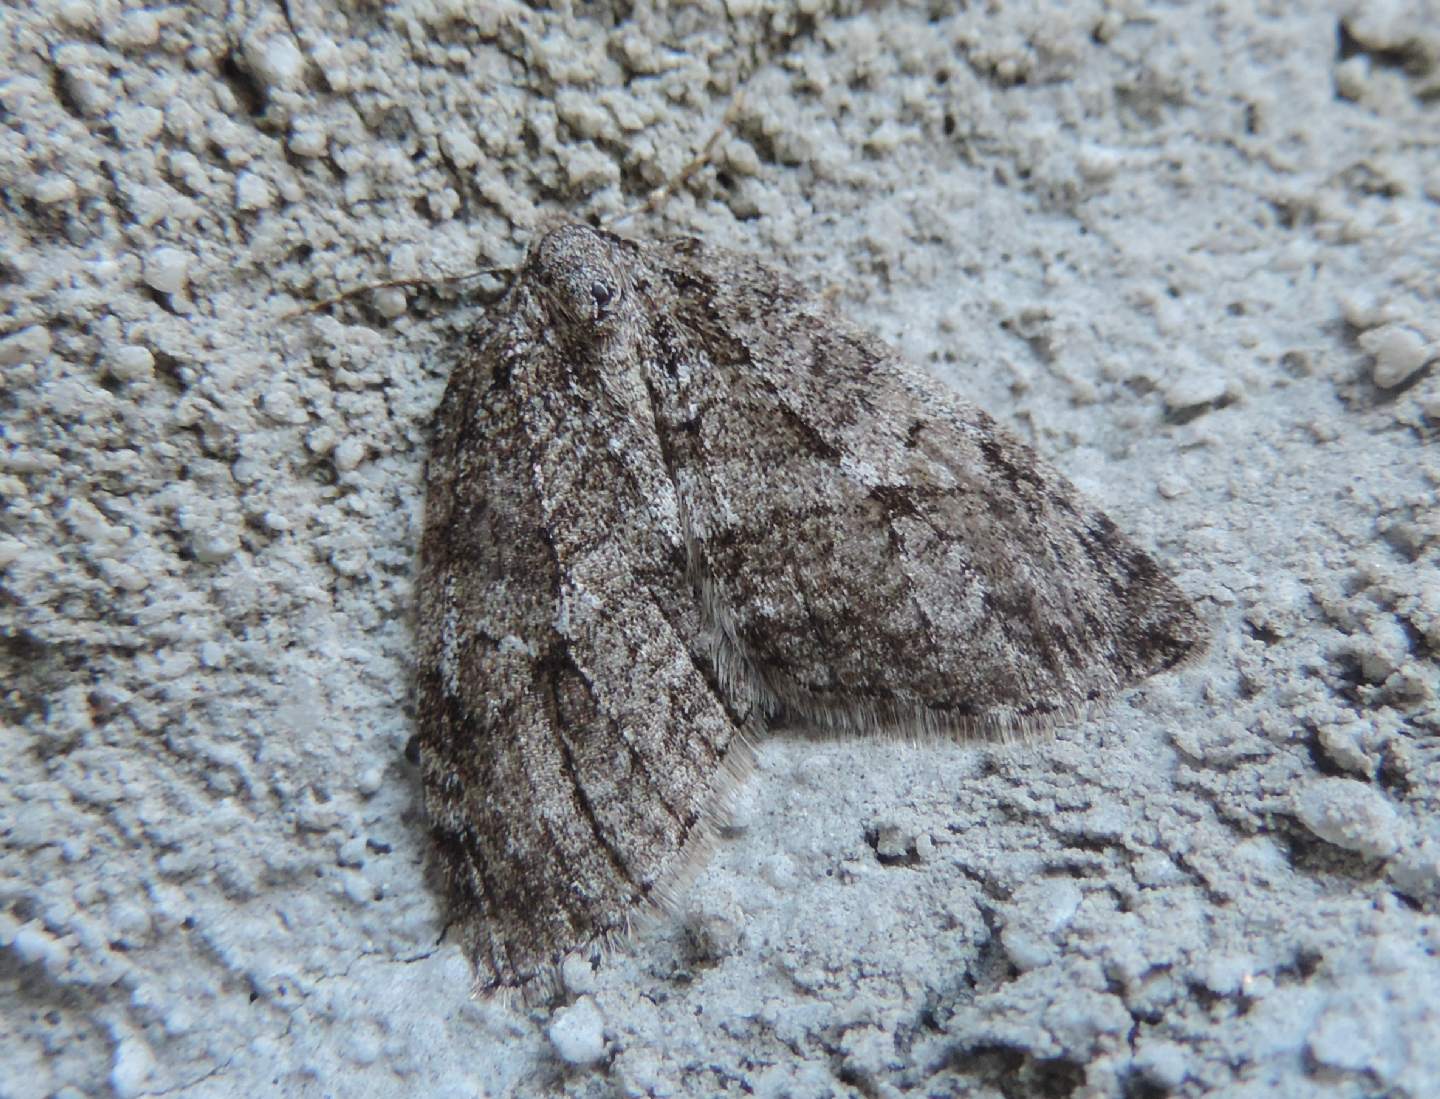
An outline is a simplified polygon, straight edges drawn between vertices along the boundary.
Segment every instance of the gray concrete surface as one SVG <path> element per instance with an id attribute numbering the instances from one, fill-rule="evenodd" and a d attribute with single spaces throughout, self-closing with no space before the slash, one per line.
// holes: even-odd
<path id="1" fill-rule="evenodd" d="M 379 1096 L 1434 1096 L 1440 1093 L 1440 675 L 1440 523 L 1434 443 L 1440 418 L 1440 11 L 1435 4 L 829 4 L 481 4 L 156 6 L 44 0 L 0 11 L 0 395 L 0 621 L 4 760 L 0 799 L 0 1096 Z M 447 292 L 380 292 L 298 319 L 293 312 L 355 284 L 513 263 L 545 218 L 613 216 L 683 169 L 743 82 L 746 94 L 708 167 L 627 232 L 700 234 L 783 264 L 1027 436 L 1165 561 L 1214 621 L 1215 643 L 1202 664 L 1129 693 L 1100 718 L 1043 742 L 1005 746 L 772 739 L 733 826 L 681 912 L 593 970 L 571 967 L 569 1003 L 528 1013 L 474 1000 L 426 871 L 410 712 L 412 576 L 428 419 L 477 305 Z"/>

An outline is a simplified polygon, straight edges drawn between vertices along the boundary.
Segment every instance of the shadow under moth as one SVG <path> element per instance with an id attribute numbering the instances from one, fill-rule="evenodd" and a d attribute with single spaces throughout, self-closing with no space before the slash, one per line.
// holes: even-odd
<path id="1" fill-rule="evenodd" d="M 637 913 L 669 906 L 700 861 L 751 758 L 750 741 L 777 721 L 838 731 L 1001 736 L 1075 719 L 1092 701 L 1184 661 L 1203 647 L 1204 629 L 1192 605 L 1155 563 L 1061 475 L 983 411 L 912 367 L 788 276 L 756 260 L 687 238 L 646 244 L 573 223 L 534 242 L 492 323 L 477 330 L 442 399 L 430 461 L 419 577 L 419 720 L 425 802 L 453 915 L 482 992 L 531 996 L 549 987 L 563 958 L 624 936 Z"/>

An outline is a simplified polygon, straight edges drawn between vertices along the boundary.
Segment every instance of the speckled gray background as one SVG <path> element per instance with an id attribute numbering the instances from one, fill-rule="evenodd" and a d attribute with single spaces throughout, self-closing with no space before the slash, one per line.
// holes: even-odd
<path id="1" fill-rule="evenodd" d="M 1440 418 L 1440 9 L 1434 4 L 868 4 L 520 5 L 120 4 L 45 0 L 0 11 L 0 396 L 0 622 L 4 760 L 0 802 L 0 1095 L 593 1096 L 1433 1096 L 1440 1093 L 1440 673 L 1440 521 L 1434 441 Z M 783 264 L 1027 436 L 1165 561 L 1216 626 L 1206 661 L 1130 693 L 1101 718 L 1040 743 L 1001 747 L 783 738 L 767 743 L 741 812 L 681 912 L 593 971 L 570 967 L 571 1002 L 529 1014 L 475 1001 L 427 880 L 411 738 L 412 576 L 427 425 L 462 333 L 484 310 L 447 292 L 375 293 L 309 316 L 295 311 L 355 284 L 513 263 L 545 218 L 614 216 L 678 173 L 715 128 L 742 82 L 746 92 L 709 165 L 629 233 L 697 233 Z"/>

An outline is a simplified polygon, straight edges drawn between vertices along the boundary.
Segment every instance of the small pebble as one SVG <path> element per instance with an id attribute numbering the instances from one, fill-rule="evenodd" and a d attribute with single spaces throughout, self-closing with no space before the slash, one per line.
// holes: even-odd
<path id="1" fill-rule="evenodd" d="M 269 38 L 252 40 L 245 45 L 244 53 L 251 73 L 266 87 L 284 89 L 302 85 L 305 66 L 305 57 L 289 36 L 277 35 Z"/>
<path id="2" fill-rule="evenodd" d="M 297 128 L 288 140 L 288 147 L 295 155 L 310 158 L 323 157 L 328 145 L 328 139 L 325 133 L 319 129 L 307 128 Z"/>
<path id="3" fill-rule="evenodd" d="M 745 915 L 734 897 L 719 895 L 704 895 L 692 905 L 685 918 L 685 930 L 692 954 L 696 960 L 707 963 L 716 963 L 739 952 L 744 941 Z"/>
<path id="4" fill-rule="evenodd" d="M 1358 338 L 1360 345 L 1373 356 L 1372 379 L 1380 388 L 1393 388 L 1407 381 L 1423 368 L 1434 352 L 1416 330 L 1404 324 L 1392 324 L 1363 332 Z"/>
<path id="5" fill-rule="evenodd" d="M 1165 474 L 1157 481 L 1157 491 L 1165 499 L 1174 499 L 1184 494 L 1189 488 L 1189 481 L 1177 474 Z"/>
<path id="6" fill-rule="evenodd" d="M 594 992 L 596 985 L 595 967 L 583 956 L 576 954 L 570 954 L 564 960 L 561 967 L 561 977 L 566 990 L 576 996 L 582 996 Z"/>
<path id="7" fill-rule="evenodd" d="M 1409 896 L 1420 899 L 1440 899 L 1440 839 L 1427 841 L 1403 852 L 1386 868 L 1389 878 L 1397 887 Z"/>
<path id="8" fill-rule="evenodd" d="M 160 22 L 153 11 L 142 9 L 128 13 L 121 21 L 107 29 L 105 36 L 106 44 L 114 48 L 141 48 L 153 45 L 158 41 L 161 30 Z"/>
<path id="9" fill-rule="evenodd" d="M 73 180 L 59 173 L 51 173 L 42 177 L 37 181 L 33 190 L 33 195 L 36 201 L 43 205 L 53 205 L 73 199 L 79 191 Z"/>
<path id="10" fill-rule="evenodd" d="M 241 210 L 259 210 L 269 208 L 274 202 L 274 193 L 268 182 L 262 177 L 252 172 L 242 172 L 236 177 L 235 192 L 236 207 Z"/>
<path id="11" fill-rule="evenodd" d="M 1366 783 L 1346 778 L 1325 778 L 1309 784 L 1295 798 L 1294 808 L 1297 818 L 1316 836 L 1336 846 L 1372 858 L 1387 858 L 1400 848 L 1400 823 L 1393 808 L 1378 791 Z"/>
<path id="12" fill-rule="evenodd" d="M 37 363 L 50 353 L 52 345 L 52 338 L 48 329 L 41 325 L 33 325 L 0 339 L 0 366 L 14 366 L 26 363 Z"/>
<path id="13" fill-rule="evenodd" d="M 15 935 L 10 947 L 17 959 L 23 963 L 39 965 L 52 972 L 63 969 L 68 958 L 68 949 L 36 921 L 31 921 L 20 928 Z"/>
<path id="14" fill-rule="evenodd" d="M 604 1020 L 594 1000 L 588 996 L 583 996 L 573 1005 L 557 1012 L 546 1032 L 558 1056 L 567 1064 L 581 1066 L 593 1064 L 605 1057 Z"/>
<path id="15" fill-rule="evenodd" d="M 1133 1060 L 1137 1068 L 1146 1081 L 1168 1091 L 1178 1088 L 1187 1075 L 1185 1050 L 1180 1045 L 1167 1041 L 1146 1041 Z"/>
<path id="16" fill-rule="evenodd" d="M 197 560 L 210 564 L 221 562 L 232 556 L 238 548 L 238 541 L 233 533 L 227 529 L 219 529 L 197 533 L 192 543 L 192 548 Z"/>
<path id="17" fill-rule="evenodd" d="M 378 312 L 387 319 L 394 319 L 404 314 L 408 307 L 408 301 L 403 291 L 395 287 L 387 287 L 376 292 L 374 296 L 374 303 Z"/>
<path id="18" fill-rule="evenodd" d="M 188 270 L 190 255 L 177 249 L 162 246 L 151 253 L 144 265 L 144 281 L 153 289 L 161 293 L 172 294 L 180 292 L 185 286 L 188 280 Z"/>
<path id="19" fill-rule="evenodd" d="M 1224 397 L 1226 390 L 1225 380 L 1218 370 L 1193 369 L 1186 372 L 1173 381 L 1164 394 L 1165 403 L 1172 412 L 1181 412 L 1216 404 Z"/>
<path id="20" fill-rule="evenodd" d="M 351 436 L 343 440 L 334 450 L 333 459 L 336 468 L 343 472 L 352 470 L 359 466 L 366 456 L 367 450 L 365 443 L 357 437 Z"/>
<path id="21" fill-rule="evenodd" d="M 134 381 L 152 377 L 155 359 L 152 352 L 145 347 L 136 345 L 126 345 L 118 348 L 111 354 L 109 362 L 109 374 L 119 381 Z"/>
<path id="22" fill-rule="evenodd" d="M 1391 1045 L 1388 1022 L 1378 1004 L 1343 1000 L 1329 1007 L 1311 1028 L 1307 1040 L 1308 1053 L 1322 1066 L 1343 1071 L 1361 1073 L 1373 1068 L 1376 1062 L 1383 1058 Z"/>
<path id="23" fill-rule="evenodd" d="M 147 1093 L 154 1094 L 147 1086 L 147 1082 L 155 1068 L 155 1060 L 150 1048 L 140 1036 L 126 1035 L 117 1042 L 112 1053 L 112 1065 L 109 1081 L 112 1092 L 123 1099 L 128 1099 Z"/>

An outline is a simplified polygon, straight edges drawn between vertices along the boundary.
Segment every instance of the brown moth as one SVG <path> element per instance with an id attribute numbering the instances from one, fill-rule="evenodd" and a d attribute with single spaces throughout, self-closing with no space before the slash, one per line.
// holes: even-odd
<path id="1" fill-rule="evenodd" d="M 703 852 L 750 757 L 749 739 L 780 720 L 835 730 L 1000 735 L 1074 719 L 1093 701 L 1192 657 L 1205 635 L 1194 607 L 1157 565 L 1052 467 L 980 409 L 912 367 L 788 276 L 754 259 L 689 239 L 642 243 L 578 224 L 551 230 L 533 245 L 492 324 L 477 332 L 441 403 L 430 464 L 419 582 L 419 718 L 425 800 L 453 911 L 483 992 L 542 990 L 566 955 L 622 936 L 640 911 L 670 905 Z"/>

